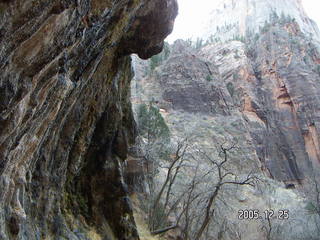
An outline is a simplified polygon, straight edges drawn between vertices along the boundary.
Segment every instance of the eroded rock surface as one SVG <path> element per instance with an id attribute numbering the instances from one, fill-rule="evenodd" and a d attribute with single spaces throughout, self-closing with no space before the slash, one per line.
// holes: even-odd
<path id="1" fill-rule="evenodd" d="M 130 202 L 122 175 L 122 162 L 126 157 L 128 147 L 135 139 L 135 124 L 132 116 L 130 100 L 131 60 L 128 54 L 136 53 L 143 58 L 148 58 L 162 50 L 164 38 L 171 32 L 177 11 L 177 4 L 175 0 L 136 0 L 114 1 L 81 0 L 25 1 L 0 1 L 0 175 L 0 239 L 138 239 Z"/>
<path id="2" fill-rule="evenodd" d="M 197 50 L 185 41 L 178 40 L 171 47 L 171 53 L 168 59 L 162 61 L 152 74 L 137 74 L 137 84 L 132 87 L 144 89 L 137 94 L 140 98 L 137 102 L 147 102 L 153 99 L 163 111 L 174 132 L 179 135 L 186 134 L 190 137 L 200 137 L 200 145 L 224 135 L 238 138 L 241 147 L 249 152 L 254 148 L 254 154 L 250 154 L 254 163 L 261 163 L 260 167 L 270 177 L 284 182 L 297 181 L 301 183 L 306 176 L 310 176 L 312 167 L 317 168 L 320 162 L 319 141 L 319 91 L 320 87 L 319 74 L 319 54 L 317 42 L 309 38 L 302 32 L 298 23 L 293 19 L 282 22 L 279 16 L 278 20 L 268 23 L 260 33 L 254 36 L 250 34 L 242 42 L 238 41 L 217 42 L 209 43 Z M 242 155 L 243 160 L 249 156 Z"/>

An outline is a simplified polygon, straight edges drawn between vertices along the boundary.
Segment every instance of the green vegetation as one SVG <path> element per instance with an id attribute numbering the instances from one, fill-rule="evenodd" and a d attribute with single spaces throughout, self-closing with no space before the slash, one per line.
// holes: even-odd
<path id="1" fill-rule="evenodd" d="M 279 17 L 276 12 L 276 11 L 273 10 L 269 17 L 271 23 L 272 22 L 273 23 L 278 22 L 279 18 Z"/>
<path id="2" fill-rule="evenodd" d="M 198 37 L 195 44 L 195 48 L 198 50 L 202 48 L 204 46 L 203 39 L 199 38 Z"/>
<path id="3" fill-rule="evenodd" d="M 207 75 L 206 80 L 209 82 L 213 80 L 212 76 L 211 75 Z"/>
<path id="4" fill-rule="evenodd" d="M 310 202 L 308 202 L 305 208 L 305 209 L 310 215 L 317 214 L 318 209 L 317 208 L 314 203 Z"/>
<path id="5" fill-rule="evenodd" d="M 160 65 L 161 65 L 161 63 L 169 58 L 170 52 L 170 47 L 169 43 L 165 42 L 164 44 L 163 51 L 160 53 L 151 57 L 150 62 L 150 68 L 151 72 L 155 70 L 154 69 Z"/>
<path id="6" fill-rule="evenodd" d="M 233 74 L 233 80 L 236 81 L 239 77 L 238 73 L 236 72 L 234 73 Z"/>
<path id="7" fill-rule="evenodd" d="M 317 55 L 318 51 L 316 46 L 313 45 L 315 44 L 309 43 L 309 49 L 308 47 L 307 52 L 309 56 L 313 56 Z"/>
<path id="8" fill-rule="evenodd" d="M 232 98 L 233 96 L 235 91 L 234 86 L 231 81 L 230 83 L 229 81 L 229 84 L 228 82 L 226 86 L 229 93 Z"/>
<path id="9" fill-rule="evenodd" d="M 258 41 L 259 37 L 259 34 L 257 32 L 254 37 L 254 40 L 255 42 Z"/>
<path id="10" fill-rule="evenodd" d="M 147 137 L 152 139 L 156 139 L 160 138 L 160 139 L 169 141 L 170 139 L 170 133 L 169 129 L 159 111 L 158 107 L 153 105 L 151 102 L 149 105 L 143 104 L 140 105 L 138 109 L 138 127 L 140 134 Z"/>
<path id="11" fill-rule="evenodd" d="M 317 65 L 316 70 L 315 68 L 316 74 L 317 72 L 320 76 L 320 65 Z"/>
<path id="12" fill-rule="evenodd" d="M 194 43 L 194 40 L 193 42 L 190 38 L 186 40 L 186 43 L 191 47 L 197 50 L 199 50 L 204 46 L 208 44 L 208 40 L 205 44 L 202 38 L 197 38 L 197 39 Z"/>
<path id="13" fill-rule="evenodd" d="M 234 54 L 235 59 L 240 59 L 242 57 L 240 57 L 238 49 L 236 49 L 235 56 Z"/>
<path id="14" fill-rule="evenodd" d="M 273 25 L 274 27 L 275 25 L 280 23 L 280 25 L 284 25 L 288 23 L 294 23 L 296 20 L 290 16 L 286 16 L 283 12 L 281 15 L 281 17 L 280 18 L 274 10 L 270 15 L 269 17 L 269 21 L 266 20 L 263 27 L 260 27 L 260 31 L 261 33 L 265 33 L 269 31 Z M 257 40 L 258 38 L 258 36 L 255 36 L 254 39 Z M 274 34 L 275 36 L 275 33 Z"/>
<path id="15" fill-rule="evenodd" d="M 261 28 L 260 29 L 261 32 L 264 33 L 268 32 L 272 25 L 273 24 L 266 22 L 268 21 L 265 21 L 264 26 Z"/>
<path id="16" fill-rule="evenodd" d="M 270 42 L 266 42 L 266 43 L 265 47 L 268 52 L 272 49 L 271 48 Z"/>
<path id="17" fill-rule="evenodd" d="M 282 13 L 280 18 L 278 15 L 274 10 L 270 15 L 268 20 L 265 21 L 264 26 L 263 26 L 259 28 L 261 34 L 262 33 L 266 33 L 274 26 L 278 24 L 283 25 L 288 23 L 292 23 L 296 22 L 295 18 L 290 17 L 292 16 L 287 16 L 283 13 Z M 225 33 L 231 30 L 235 27 L 236 27 L 236 24 L 227 24 L 221 27 L 217 26 L 216 29 L 216 34 L 210 36 L 209 38 L 204 45 L 222 42 L 222 41 L 219 36 L 218 38 L 219 33 Z M 236 41 L 240 41 L 244 43 L 249 39 L 254 41 L 255 42 L 259 39 L 260 35 L 257 33 L 255 34 L 249 30 L 244 36 L 237 34 L 238 35 L 233 35 L 233 37 L 228 40 L 223 41 L 223 42 Z M 273 32 L 273 35 L 276 36 L 276 32 Z M 197 46 L 201 42 L 199 42 L 195 44 Z"/>
<path id="18" fill-rule="evenodd" d="M 290 43 L 295 46 L 299 46 L 300 45 L 298 40 L 294 38 L 290 38 Z"/>
<path id="19" fill-rule="evenodd" d="M 206 44 L 216 43 L 220 42 L 221 44 L 221 40 L 220 37 L 216 37 L 213 35 L 211 35 L 207 41 Z"/>
<path id="20" fill-rule="evenodd" d="M 164 60 L 168 59 L 168 58 L 170 54 L 170 47 L 169 43 L 165 42 L 164 44 L 163 51 Z"/>
<path id="21" fill-rule="evenodd" d="M 235 41 L 239 41 L 245 43 L 245 37 L 243 36 L 238 35 L 234 35 L 232 40 Z"/>
<path id="22" fill-rule="evenodd" d="M 160 55 L 160 54 L 156 55 L 155 55 L 151 57 L 150 62 L 150 68 L 152 72 L 157 66 L 159 66 L 162 61 L 162 59 Z"/>
<path id="23" fill-rule="evenodd" d="M 191 47 L 192 47 L 193 44 L 191 38 L 188 38 L 186 41 L 187 45 Z"/>
<path id="24" fill-rule="evenodd" d="M 229 53 L 229 50 L 228 52 L 225 48 L 222 52 L 222 55 L 225 56 Z"/>

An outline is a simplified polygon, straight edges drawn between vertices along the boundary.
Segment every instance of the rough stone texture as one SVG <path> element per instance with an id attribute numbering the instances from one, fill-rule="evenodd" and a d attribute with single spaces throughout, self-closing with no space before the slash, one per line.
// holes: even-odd
<path id="1" fill-rule="evenodd" d="M 210 135 L 217 135 L 216 131 L 211 132 L 212 124 L 221 127 L 225 126 L 226 134 L 229 132 L 232 137 L 238 136 L 249 142 L 242 147 L 250 149 L 254 148 L 262 168 L 273 178 L 283 181 L 304 180 L 304 173 L 310 173 L 311 166 L 317 167 L 320 161 L 319 142 L 319 91 L 320 87 L 319 74 L 319 53 L 315 44 L 308 40 L 295 22 L 283 24 L 278 23 L 271 25 L 267 31 L 260 34 L 259 39 L 249 39 L 247 45 L 240 42 L 234 41 L 224 44 L 220 43 L 207 45 L 198 53 L 185 43 L 178 41 L 172 46 L 172 55 L 163 64 L 159 66 L 151 77 L 147 75 L 140 80 L 145 92 L 149 92 L 142 101 L 150 101 L 151 96 L 165 112 L 170 113 L 165 115 L 178 131 L 201 137 L 200 129 L 203 129 L 204 137 L 208 139 Z M 174 119 L 174 115 L 182 117 L 182 122 Z M 207 116 L 201 128 L 201 116 Z M 188 118 L 193 119 L 195 123 L 186 122 Z M 233 123 L 234 127 L 227 127 L 228 123 Z M 183 45 L 186 50 L 181 52 Z M 183 112 L 185 117 L 179 116 Z M 237 129 L 241 133 L 234 133 Z M 210 122 L 213 119 L 216 123 Z"/>
<path id="2" fill-rule="evenodd" d="M 202 144 L 219 135 L 218 128 L 223 128 L 225 132 L 221 136 L 239 137 L 243 149 L 255 149 L 251 159 L 261 163 L 261 169 L 274 179 L 287 182 L 294 181 L 302 182 L 305 177 L 310 175 L 310 170 L 319 166 L 320 160 L 319 137 L 319 116 L 320 64 L 318 43 L 303 33 L 298 22 L 292 19 L 284 19 L 278 16 L 266 24 L 257 35 L 248 34 L 244 42 L 234 41 L 218 42 L 205 45 L 199 52 L 183 41 L 176 41 L 171 47 L 171 55 L 151 75 L 139 76 L 137 87 L 143 87 L 144 91 L 139 91 L 140 101 L 149 101 L 152 97 L 163 110 L 169 123 L 178 135 L 185 134 L 202 138 L 198 142 Z M 191 123 L 188 119 L 192 119 L 195 123 Z M 175 115 L 181 120 L 174 119 Z M 216 125 L 217 130 L 212 129 Z"/>
<path id="3" fill-rule="evenodd" d="M 169 58 L 160 64 L 153 73 L 140 71 L 149 67 L 149 62 L 143 62 L 135 58 L 135 69 L 137 73 L 132 84 L 132 95 L 133 107 L 135 108 L 141 103 L 155 102 L 158 106 L 170 129 L 171 134 L 175 138 L 183 138 L 187 137 L 196 147 L 203 149 L 213 149 L 215 144 L 222 142 L 226 139 L 230 141 L 237 139 L 241 150 L 234 159 L 238 168 L 243 170 L 244 173 L 254 169 L 255 172 L 260 172 L 261 165 L 255 150 L 255 146 L 250 141 L 252 140 L 249 132 L 248 125 L 244 119 L 241 110 L 240 94 L 238 98 L 238 92 L 230 93 L 228 89 L 229 83 L 236 81 L 235 76 L 239 69 L 245 62 L 245 54 L 243 42 L 231 42 L 227 44 L 218 44 L 209 49 L 203 49 L 203 52 L 209 54 L 209 56 L 196 51 L 186 42 L 178 39 L 170 48 L 171 52 Z M 237 88 L 233 84 L 231 88 Z"/>
<path id="4" fill-rule="evenodd" d="M 0 1 L 0 239 L 138 239 L 130 202 L 122 175 L 122 161 L 126 158 L 128 145 L 133 143 L 135 135 L 135 124 L 132 116 L 130 100 L 130 82 L 132 75 L 130 53 L 136 53 L 143 58 L 148 58 L 162 50 L 163 40 L 172 29 L 174 19 L 177 13 L 177 5 L 175 0 L 133 0 L 115 1 L 81 0 L 25 1 Z"/>
<path id="5" fill-rule="evenodd" d="M 254 80 L 248 85 L 251 93 L 245 100 L 245 107 L 248 106 L 248 111 L 255 112 L 264 124 L 264 131 L 259 135 L 254 133 L 252 134 L 255 144 L 262 140 L 262 146 L 258 151 L 259 158 L 264 162 L 274 178 L 281 180 L 301 180 L 306 176 L 310 175 L 310 167 L 318 168 L 320 162 L 319 153 L 319 115 L 320 111 L 319 92 L 320 87 L 319 62 L 319 53 L 315 44 L 309 40 L 301 32 L 297 22 L 285 24 L 274 24 L 262 35 L 258 41 L 253 43 L 248 53 L 254 76 Z"/>

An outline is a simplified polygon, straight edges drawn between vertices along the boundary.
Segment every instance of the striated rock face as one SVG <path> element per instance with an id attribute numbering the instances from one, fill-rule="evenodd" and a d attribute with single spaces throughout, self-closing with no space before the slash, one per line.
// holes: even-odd
<path id="1" fill-rule="evenodd" d="M 202 113 L 215 112 L 219 111 L 215 107 L 219 108 L 219 93 L 208 86 L 206 77 L 214 74 L 212 69 L 209 64 L 196 56 L 196 53 L 188 52 L 187 48 L 186 46 L 185 50 L 169 59 L 167 63 L 161 68 L 159 78 L 160 88 L 163 89 L 163 100 L 166 101 L 173 110 L 181 110 L 194 113 L 198 112 Z M 179 48 L 179 42 L 177 42 L 175 47 Z M 223 108 L 220 112 L 224 112 Z M 185 81 L 181 81 L 182 78 Z"/>
<path id="2" fill-rule="evenodd" d="M 319 53 L 316 46 L 302 33 L 296 21 L 284 24 L 272 24 L 260 38 L 249 47 L 248 56 L 252 67 L 254 78 L 248 77 L 251 81 L 248 85 L 248 95 L 245 99 L 244 107 L 247 112 L 254 112 L 263 121 L 264 130 L 259 134 L 251 134 L 257 146 L 259 158 L 264 162 L 274 178 L 281 180 L 300 180 L 310 175 L 310 167 L 318 168 L 320 163 L 319 152 L 319 133 L 320 128 L 319 121 L 320 111 L 319 92 L 320 88 L 319 61 Z"/>
<path id="3" fill-rule="evenodd" d="M 279 16 L 278 20 L 268 23 L 260 33 L 254 37 L 248 37 L 244 42 L 234 41 L 212 43 L 202 47 L 199 51 L 193 48 L 186 42 L 178 40 L 171 47 L 171 54 L 169 58 L 161 63 L 152 75 L 139 76 L 137 87 L 143 86 L 144 92 L 141 101 L 149 101 L 153 98 L 164 111 L 167 121 L 177 136 L 187 135 L 201 145 L 209 147 L 212 140 L 215 142 L 222 138 L 237 138 L 240 146 L 246 153 L 238 155 L 239 164 L 251 162 L 255 169 L 261 168 L 269 177 L 286 182 L 295 181 L 302 182 L 304 178 L 310 176 L 312 167 L 317 168 L 320 162 L 319 135 L 319 117 L 320 109 L 319 94 L 320 90 L 319 57 L 318 46 L 303 33 L 295 19 L 282 22 Z"/>
<path id="4" fill-rule="evenodd" d="M 237 226 L 242 237 L 249 240 L 266 239 L 263 229 L 264 221 L 240 221 L 235 213 L 240 209 L 259 209 L 261 213 L 267 209 L 289 209 L 291 218 L 287 223 L 272 221 L 274 236 L 283 239 L 306 238 L 309 233 L 316 239 L 318 234 L 314 228 L 315 220 L 311 220 L 305 210 L 311 193 L 307 191 L 307 196 L 302 194 L 308 187 L 308 178 L 313 175 L 312 169 L 318 169 L 320 161 L 319 146 L 319 118 L 320 108 L 319 95 L 320 89 L 319 54 L 316 44 L 303 33 L 296 21 L 288 20 L 287 22 L 275 21 L 270 23 L 256 36 L 242 41 L 232 41 L 209 43 L 197 49 L 187 41 L 178 40 L 169 47 L 170 53 L 167 58 L 162 52 L 154 70 L 144 71 L 154 65 L 155 60 L 142 61 L 135 58 L 135 69 L 137 73 L 132 85 L 133 106 L 138 107 L 140 103 L 152 102 L 158 106 L 170 130 L 173 141 L 180 138 L 189 138 L 191 152 L 199 149 L 211 153 L 214 159 L 219 159 L 215 154 L 216 146 L 224 142 L 235 142 L 238 148 L 228 157 L 232 166 L 228 167 L 240 178 L 252 171 L 267 185 L 259 185 L 255 190 L 239 188 L 222 197 L 226 205 L 217 206 L 216 226 L 225 220 L 229 226 Z M 219 239 L 214 234 L 220 231 L 218 227 L 211 232 L 210 239 Z M 197 159 L 197 163 L 206 169 L 206 160 Z M 224 239 L 234 239 L 227 235 Z M 188 175 L 183 177 L 187 183 Z M 304 227 L 310 227 L 310 231 Z"/>
<path id="5" fill-rule="evenodd" d="M 0 239 L 138 239 L 130 203 L 122 176 L 122 161 L 126 158 L 128 146 L 135 140 L 135 124 L 132 116 L 130 100 L 130 82 L 132 76 L 130 53 L 136 53 L 143 58 L 147 58 L 161 51 L 164 39 L 172 29 L 174 19 L 177 13 L 177 4 L 175 0 L 136 0 L 114 1 L 81 0 L 27 1 L 0 1 Z"/>

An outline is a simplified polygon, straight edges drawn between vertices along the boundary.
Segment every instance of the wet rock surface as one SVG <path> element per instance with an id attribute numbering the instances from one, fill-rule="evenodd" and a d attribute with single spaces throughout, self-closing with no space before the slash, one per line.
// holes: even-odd
<path id="1" fill-rule="evenodd" d="M 176 0 L 128 1 L 71 1 L 67 0 L 43 1 L 15 1 L 0 1 L 0 176 L 0 239 L 139 239 L 133 218 L 130 200 L 127 195 L 127 189 L 122 176 L 122 162 L 126 158 L 128 146 L 133 143 L 135 136 L 135 125 L 131 110 L 130 95 L 130 81 L 132 77 L 131 60 L 128 54 L 137 53 L 143 58 L 147 58 L 160 51 L 165 37 L 172 29 L 174 19 L 177 13 Z"/>

